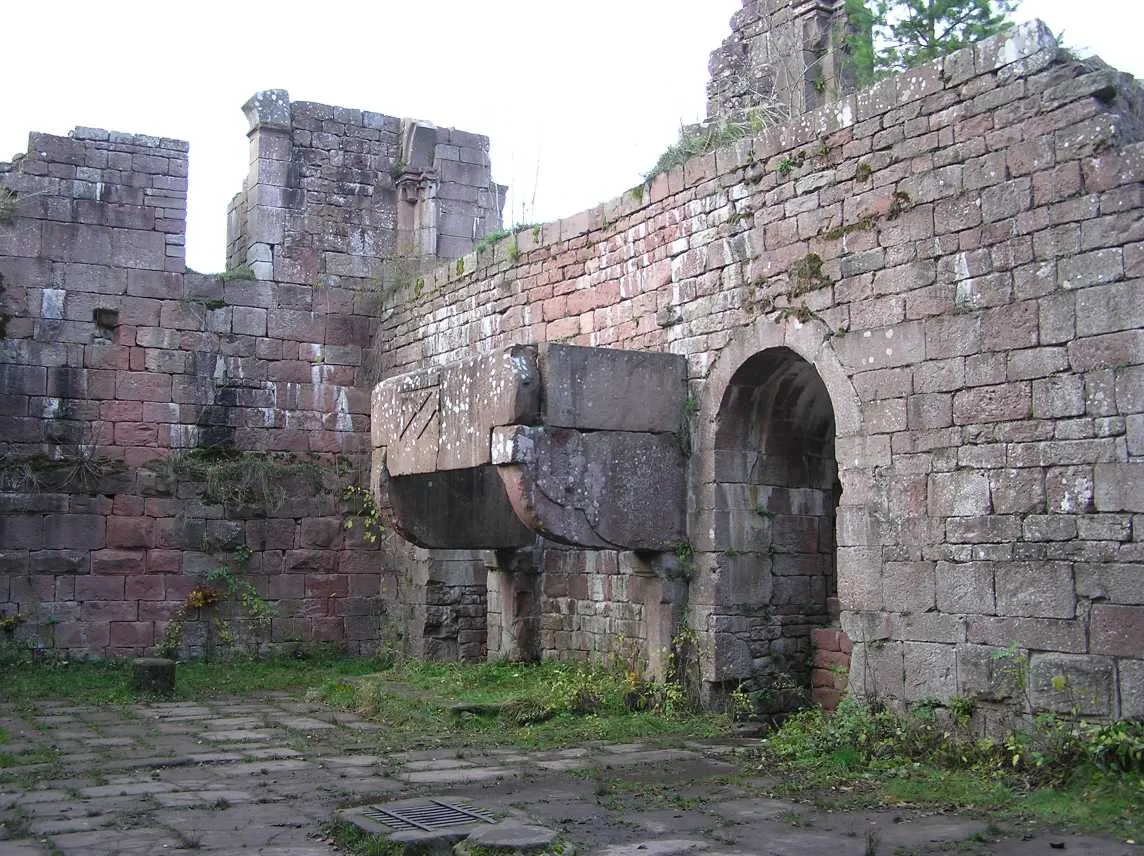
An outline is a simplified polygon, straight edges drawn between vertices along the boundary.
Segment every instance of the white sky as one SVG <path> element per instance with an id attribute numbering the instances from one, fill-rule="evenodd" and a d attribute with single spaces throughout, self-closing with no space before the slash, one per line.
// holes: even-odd
<path id="1" fill-rule="evenodd" d="M 636 184 L 684 124 L 703 118 L 708 56 L 729 32 L 729 19 L 742 0 L 469 0 L 274 2 L 195 0 L 180 3 L 130 0 L 57 0 L 51 4 L 7 3 L 2 14 L 6 76 L 0 120 L 0 161 L 26 149 L 28 131 L 65 134 L 78 125 L 180 138 L 191 141 L 188 264 L 199 271 L 218 271 L 224 266 L 226 203 L 240 187 L 247 168 L 246 124 L 239 107 L 258 89 L 284 88 L 292 98 L 413 117 L 490 135 L 495 179 L 511 185 L 505 223 L 550 220 L 588 208 Z M 1139 42 L 1144 9 L 1140 0 L 1025 0 L 1017 19 L 1041 17 L 1073 47 L 1101 54 L 1109 63 L 1144 78 Z"/>

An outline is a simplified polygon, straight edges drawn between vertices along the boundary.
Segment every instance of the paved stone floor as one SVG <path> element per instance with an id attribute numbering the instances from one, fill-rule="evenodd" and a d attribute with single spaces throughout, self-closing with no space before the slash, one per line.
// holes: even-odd
<path id="1" fill-rule="evenodd" d="M 1020 831 L 999 842 L 978 842 L 986 826 L 972 819 L 894 811 L 837 814 L 757 796 L 759 783 L 743 777 L 734 744 L 683 742 L 668 748 L 640 744 L 602 745 L 548 752 L 438 750 L 381 754 L 384 735 L 378 725 L 279 693 L 259 700 L 139 704 L 123 708 L 41 703 L 30 713 L 0 703 L 0 724 L 13 738 L 3 749 L 17 764 L 0 769 L 0 856 L 119 856 L 187 852 L 273 856 L 331 856 L 336 852 L 319 830 L 335 808 L 417 795 L 465 797 L 495 813 L 556 828 L 584 854 L 659 856 L 681 853 L 859 856 L 950 852 L 1034 854 L 1067 851 L 1108 856 L 1140 852 L 1135 847 L 1103 839 Z"/>

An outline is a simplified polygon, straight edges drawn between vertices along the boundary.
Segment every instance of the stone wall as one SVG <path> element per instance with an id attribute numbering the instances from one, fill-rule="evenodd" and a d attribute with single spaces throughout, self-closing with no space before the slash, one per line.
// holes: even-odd
<path id="1" fill-rule="evenodd" d="M 983 702 L 1136 717 L 1144 710 L 1144 581 L 1141 576 L 1142 326 L 1140 287 L 1144 247 L 1139 85 L 1098 63 L 1077 63 L 1059 51 L 1043 26 L 1030 24 L 815 110 L 747 142 L 700 157 L 588 212 L 517 235 L 390 297 L 383 332 L 386 376 L 522 342 L 550 341 L 686 354 L 693 400 L 687 618 L 702 639 L 703 676 L 711 689 L 774 677 L 781 668 L 809 676 L 812 623 L 829 624 L 834 584 L 843 627 L 854 645 L 851 692 L 903 700 L 973 694 Z M 820 441 L 792 452 L 758 434 L 758 452 L 787 463 L 816 455 L 828 469 L 817 483 L 789 474 L 756 485 L 723 472 L 719 453 L 734 415 L 727 393 L 756 354 L 791 374 L 775 394 L 754 392 L 754 430 L 765 431 L 785 417 Z M 800 552 L 774 547 L 740 569 L 748 516 L 726 497 L 735 483 L 762 491 L 758 526 L 785 512 L 830 562 L 795 585 L 779 569 Z M 598 652 L 617 650 L 615 622 L 567 621 L 563 595 L 544 600 L 542 627 L 582 636 L 570 648 Z M 613 590 L 588 592 L 597 616 L 624 602 Z M 783 602 L 801 605 L 805 618 L 787 635 Z M 770 494 L 804 501 L 799 512 L 771 507 Z M 1024 673 L 1028 699 L 1004 676 Z"/>
<path id="2" fill-rule="evenodd" d="M 12 194 L 0 222 L 0 311 L 5 321 L 0 356 L 0 612 L 22 620 L 14 641 L 75 655 L 136 654 L 160 641 L 168 622 L 212 571 L 250 552 L 246 578 L 279 608 L 267 638 L 272 642 L 334 642 L 368 650 L 385 634 L 420 637 L 424 628 L 392 627 L 410 616 L 395 607 L 403 573 L 424 557 L 387 535 L 380 544 L 364 541 L 360 523 L 347 531 L 341 491 L 368 470 L 370 345 L 381 282 L 373 274 L 397 246 L 398 210 L 390 162 L 402 152 L 399 119 L 313 104 L 293 105 L 277 91 L 251 100 L 280 110 L 251 111 L 252 177 L 235 205 L 230 252 L 235 269 L 209 276 L 185 269 L 184 246 L 188 156 L 185 142 L 88 129 L 63 137 L 32 133 L 27 154 L 0 166 L 0 185 Z M 438 182 L 444 211 L 456 196 L 468 198 L 473 214 L 466 242 L 441 245 L 457 252 L 500 223 L 495 192 L 481 209 L 470 180 L 490 186 L 486 138 L 438 128 L 434 163 L 444 175 L 464 156 L 478 164 Z M 237 460 L 240 469 L 214 470 L 229 479 L 244 473 L 254 494 L 224 497 L 231 485 L 207 485 L 179 461 Z M 201 646 L 206 614 L 195 612 L 184 640 L 192 651 Z M 469 592 L 459 592 L 457 609 L 471 607 Z M 270 473 L 270 491 L 259 488 L 264 473 Z M 458 629 L 447 621 L 439 636 Z"/>
<path id="3" fill-rule="evenodd" d="M 742 116 L 752 110 L 770 120 L 800 115 L 854 90 L 855 71 L 846 47 L 847 38 L 852 35 L 843 0 L 743 0 L 743 7 L 731 19 L 732 32 L 710 58 L 707 109 L 708 120 Z"/>
<path id="4" fill-rule="evenodd" d="M 395 276 L 394 259 L 454 259 L 472 248 L 477 239 L 500 228 L 506 188 L 492 182 L 488 137 L 367 111 L 306 102 L 291 102 L 285 90 L 259 92 L 243 107 L 250 124 L 250 170 L 241 192 L 232 200 L 228 220 L 228 267 L 250 266 L 258 278 L 312 286 L 386 284 Z"/>

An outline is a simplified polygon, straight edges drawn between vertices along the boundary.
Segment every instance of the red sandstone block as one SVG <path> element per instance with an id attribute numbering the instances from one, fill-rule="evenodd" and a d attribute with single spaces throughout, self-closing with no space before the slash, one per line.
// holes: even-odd
<path id="1" fill-rule="evenodd" d="M 310 619 L 310 639 L 315 642 L 332 642 L 343 641 L 346 637 L 346 631 L 344 619 L 337 617 L 315 617 Z"/>
<path id="2" fill-rule="evenodd" d="M 144 574 L 146 569 L 145 552 L 141 550 L 105 549 L 91 552 L 91 574 L 116 575 L 125 575 Z"/>
<path id="3" fill-rule="evenodd" d="M 53 644 L 56 649 L 81 649 L 88 652 L 105 648 L 109 645 L 110 633 L 109 622 L 63 621 L 55 626 L 53 636 Z"/>
<path id="4" fill-rule="evenodd" d="M 115 391 L 115 398 L 122 400 L 161 401 L 171 401 L 171 377 L 167 375 L 145 372 L 120 372 L 116 374 Z"/>
<path id="5" fill-rule="evenodd" d="M 9 588 L 9 597 L 11 601 L 29 606 L 54 599 L 55 581 L 51 575 L 35 576 L 22 576 L 12 576 Z"/>
<path id="6" fill-rule="evenodd" d="M 157 638 L 161 638 L 166 623 L 178 615 L 184 606 L 184 602 L 164 601 L 146 601 L 140 600 L 138 604 L 138 619 L 142 621 L 154 621 L 156 625 Z"/>
<path id="7" fill-rule="evenodd" d="M 849 637 L 845 632 L 840 630 L 839 633 L 839 650 L 843 653 L 848 655 L 852 653 L 853 648 L 853 644 Z"/>
<path id="8" fill-rule="evenodd" d="M 111 621 L 109 627 L 109 642 L 111 646 L 137 649 L 151 646 L 155 643 L 154 623 L 150 621 L 140 622 L 123 622 Z"/>
<path id="9" fill-rule="evenodd" d="M 834 680 L 833 687 L 841 692 L 845 692 L 848 688 L 849 683 L 848 672 L 847 673 L 836 671 L 831 673 Z"/>
<path id="10" fill-rule="evenodd" d="M 48 549 L 99 549 L 105 546 L 106 526 L 106 517 L 95 514 L 55 514 L 44 516 L 44 547 Z"/>
<path id="11" fill-rule="evenodd" d="M 826 669 L 814 669 L 812 672 L 812 688 L 823 687 L 834 688 L 834 682 L 833 673 Z"/>
<path id="12" fill-rule="evenodd" d="M 196 577 L 170 574 L 164 574 L 163 578 L 165 590 L 165 595 L 169 601 L 183 601 L 190 592 L 201 581 L 195 578 Z"/>
<path id="13" fill-rule="evenodd" d="M 832 711 L 836 709 L 843 696 L 842 692 L 826 687 L 817 687 L 812 690 L 812 701 L 819 706 L 825 711 Z"/>
<path id="14" fill-rule="evenodd" d="M 129 368 L 129 348 L 109 343 L 100 343 L 86 346 L 84 350 L 84 367 L 95 369 L 125 370 Z"/>
<path id="15" fill-rule="evenodd" d="M 114 601 L 86 601 L 81 604 L 79 614 L 81 620 L 97 622 L 108 621 L 137 621 L 137 603 L 120 600 Z"/>
<path id="16" fill-rule="evenodd" d="M 158 431 L 156 425 L 152 423 L 132 422 L 120 422 L 115 425 L 114 432 L 114 441 L 116 445 L 127 446 L 154 446 L 157 442 Z"/>
<path id="17" fill-rule="evenodd" d="M 125 583 L 125 597 L 129 600 L 160 601 L 164 599 L 165 593 L 165 588 L 162 576 L 158 575 L 141 575 L 139 576 L 127 576 Z"/>
<path id="18" fill-rule="evenodd" d="M 345 640 L 350 641 L 367 641 L 376 640 L 379 634 L 379 621 L 376 616 L 364 615 L 357 616 L 346 616 L 343 620 L 345 631 Z"/>
<path id="19" fill-rule="evenodd" d="M 76 578 L 75 597 L 77 601 L 108 601 L 121 600 L 124 595 L 124 576 L 87 576 Z"/>
<path id="20" fill-rule="evenodd" d="M 813 628 L 811 632 L 811 637 L 812 645 L 817 649 L 827 651 L 839 651 L 838 643 L 839 631 L 835 628 Z"/>
<path id="21" fill-rule="evenodd" d="M 576 336 L 580 333 L 580 325 L 579 318 L 574 317 L 572 318 L 564 318 L 548 323 L 545 327 L 544 341 L 558 341 Z"/>
<path id="22" fill-rule="evenodd" d="M 841 668 L 849 668 L 850 656 L 837 651 L 816 650 L 814 654 L 813 663 L 815 667 L 820 669 Z"/>
<path id="23" fill-rule="evenodd" d="M 146 566 L 147 572 L 151 574 L 160 573 L 177 573 L 181 570 L 182 556 L 181 551 L 167 550 L 148 550 L 147 555 L 147 562 Z"/>
<path id="24" fill-rule="evenodd" d="M 144 515 L 145 501 L 143 497 L 124 494 L 120 494 L 115 497 L 113 502 L 112 513 L 118 516 L 125 517 L 137 517 Z"/>
<path id="25" fill-rule="evenodd" d="M 322 574 L 312 574 L 305 577 L 305 596 L 311 598 L 319 598 L 346 597 L 349 592 L 349 580 L 348 576 L 341 574 L 326 575 Z"/>
<path id="26" fill-rule="evenodd" d="M 108 547 L 153 547 L 155 519 L 149 517 L 139 516 L 137 517 L 112 517 L 108 519 L 106 535 Z"/>
<path id="27" fill-rule="evenodd" d="M 100 418 L 106 421 L 115 423 L 124 422 L 137 422 L 143 419 L 143 406 L 141 402 L 135 401 L 107 401 L 100 404 Z"/>
<path id="28" fill-rule="evenodd" d="M 157 448 L 153 446 L 146 446 L 142 447 L 131 447 L 123 450 L 123 460 L 129 469 L 136 469 L 158 458 L 162 458 L 166 457 L 170 454 L 170 450 L 165 448 Z"/>

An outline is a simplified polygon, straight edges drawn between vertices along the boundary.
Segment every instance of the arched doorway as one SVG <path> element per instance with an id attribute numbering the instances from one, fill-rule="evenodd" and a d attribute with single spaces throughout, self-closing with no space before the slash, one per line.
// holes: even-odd
<path id="1" fill-rule="evenodd" d="M 778 345 L 752 354 L 735 370 L 723 393 L 716 419 L 714 438 L 714 573 L 718 579 L 721 677 L 724 689 L 739 683 L 766 713 L 785 710 L 806 702 L 811 686 L 812 656 L 811 631 L 836 621 L 837 590 L 835 520 L 841 493 L 835 449 L 836 423 L 830 395 L 816 368 L 792 349 Z"/>

